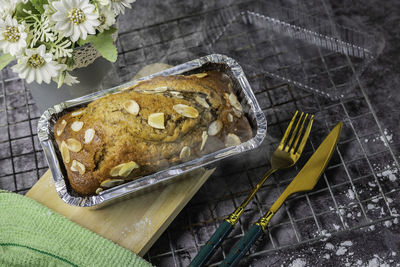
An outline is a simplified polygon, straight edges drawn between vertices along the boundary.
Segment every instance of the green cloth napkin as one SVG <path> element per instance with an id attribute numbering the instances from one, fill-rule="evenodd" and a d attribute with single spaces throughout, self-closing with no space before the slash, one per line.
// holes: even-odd
<path id="1" fill-rule="evenodd" d="M 106 239 L 72 222 L 35 201 L 27 197 L 6 191 L 0 190 L 0 266 L 27 266 L 31 267 L 38 266 L 76 266 L 93 267 L 105 266 L 109 267 L 114 266 L 152 266 L 148 262 L 126 249 L 121 247 Z"/>

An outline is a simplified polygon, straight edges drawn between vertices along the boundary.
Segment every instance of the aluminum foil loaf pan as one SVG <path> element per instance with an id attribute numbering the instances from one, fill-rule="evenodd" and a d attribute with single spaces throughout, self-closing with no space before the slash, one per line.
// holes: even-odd
<path id="1" fill-rule="evenodd" d="M 78 98 L 61 103 L 45 111 L 41 117 L 38 124 L 38 136 L 54 180 L 56 190 L 61 198 L 67 203 L 74 206 L 99 208 L 112 203 L 118 200 L 129 198 L 140 192 L 145 192 L 174 181 L 180 178 L 184 179 L 188 172 L 200 172 L 202 166 L 215 162 L 220 160 L 258 147 L 262 142 L 266 134 L 267 124 L 265 116 L 259 106 L 248 81 L 242 69 L 235 60 L 226 56 L 218 54 L 212 54 L 139 79 L 113 88 L 97 92 Z M 54 126 L 57 120 L 66 113 L 85 106 L 91 102 L 106 95 L 118 93 L 142 80 L 147 80 L 157 76 L 164 76 L 182 74 L 191 74 L 211 70 L 218 70 L 223 72 L 229 76 L 233 82 L 233 89 L 243 107 L 244 114 L 247 118 L 252 128 L 252 138 L 236 146 L 225 148 L 209 154 L 204 155 L 191 161 L 185 162 L 123 184 L 103 191 L 97 195 L 89 196 L 80 196 L 70 187 L 67 176 L 64 164 L 54 136 Z"/>

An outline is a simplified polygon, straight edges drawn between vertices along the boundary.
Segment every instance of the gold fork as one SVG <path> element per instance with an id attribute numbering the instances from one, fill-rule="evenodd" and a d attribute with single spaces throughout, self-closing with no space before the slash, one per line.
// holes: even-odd
<path id="1" fill-rule="evenodd" d="M 298 160 L 302 153 L 311 130 L 314 118 L 314 115 L 311 115 L 303 135 L 305 123 L 309 115 L 302 112 L 293 131 L 291 131 L 299 111 L 296 111 L 289 124 L 282 138 L 278 147 L 273 154 L 271 160 L 271 168 L 258 183 L 253 189 L 246 199 L 242 203 L 228 218 L 224 220 L 213 235 L 192 261 L 189 266 L 194 267 L 202 266 L 210 257 L 215 249 L 233 229 L 240 217 L 243 213 L 245 208 L 265 182 L 269 176 L 278 170 L 293 166 Z"/>

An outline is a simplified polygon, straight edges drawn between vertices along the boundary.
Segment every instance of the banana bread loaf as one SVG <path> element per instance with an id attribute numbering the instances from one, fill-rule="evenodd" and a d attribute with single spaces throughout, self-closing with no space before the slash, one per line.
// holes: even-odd
<path id="1" fill-rule="evenodd" d="M 214 151 L 246 141 L 252 137 L 252 130 L 239 102 L 232 91 L 232 81 L 227 75 L 219 71 L 210 71 L 186 76 L 181 75 L 158 77 L 137 84 L 119 93 L 108 95 L 92 102 L 85 107 L 63 115 L 57 121 L 54 127 L 55 138 L 61 153 L 71 187 L 80 195 L 91 195 L 129 180 L 135 179 L 158 171 L 179 163 L 193 159 Z"/>

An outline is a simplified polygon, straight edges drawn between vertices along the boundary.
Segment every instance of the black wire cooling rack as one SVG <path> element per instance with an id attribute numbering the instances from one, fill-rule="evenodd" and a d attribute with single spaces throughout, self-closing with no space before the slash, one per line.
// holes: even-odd
<path id="1" fill-rule="evenodd" d="M 340 120 L 344 122 L 342 136 L 330 163 L 314 191 L 292 197 L 272 220 L 269 233 L 264 239 L 251 249 L 251 253 L 242 262 L 243 266 L 252 266 L 255 256 L 262 264 L 262 255 L 275 250 L 325 238 L 337 233 L 359 228 L 397 217 L 399 206 L 399 164 L 393 152 L 388 138 L 390 130 L 382 128 L 362 85 L 362 71 L 374 54 L 369 37 L 347 29 L 337 28 L 332 22 L 324 23 L 324 27 L 312 28 L 312 33 L 322 29 L 321 37 L 346 38 L 357 43 L 352 49 L 368 49 L 368 55 L 354 55 L 343 50 L 310 44 L 307 40 L 286 34 L 282 39 L 277 39 L 281 33 L 266 25 L 265 14 L 254 9 L 256 0 L 171 18 L 132 30 L 122 30 L 118 38 L 119 58 L 117 64 L 119 75 L 124 82 L 140 69 L 149 63 L 162 62 L 174 65 L 214 52 L 222 53 L 234 58 L 243 66 L 260 105 L 268 120 L 268 135 L 261 148 L 220 162 L 215 173 L 199 191 L 145 256 L 147 260 L 158 266 L 186 266 L 212 234 L 224 218 L 237 207 L 269 167 L 269 159 L 296 109 L 315 114 L 315 123 L 303 156 L 295 167 L 275 174 L 261 189 L 245 211 L 238 226 L 209 262 L 212 267 L 222 260 L 233 245 L 259 216 L 263 214 L 280 194 L 333 126 Z M 7 68 L 1 72 L 0 111 L 0 188 L 24 194 L 48 168 L 36 136 L 36 125 L 40 114 L 32 99 L 27 85 Z M 322 0 L 320 5 L 312 5 L 306 21 L 303 16 L 293 18 L 286 15 L 288 25 L 305 29 L 304 21 L 317 23 L 330 12 Z M 121 29 L 129 29 L 128 25 L 122 25 Z M 285 10 L 290 10 L 291 6 L 284 6 Z"/>

